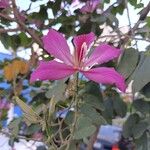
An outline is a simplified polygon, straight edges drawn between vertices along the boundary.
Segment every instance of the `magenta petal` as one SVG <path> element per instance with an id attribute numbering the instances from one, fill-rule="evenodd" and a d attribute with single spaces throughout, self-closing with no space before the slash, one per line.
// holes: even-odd
<path id="1" fill-rule="evenodd" d="M 85 66 L 92 66 L 96 64 L 101 64 L 109 61 L 115 58 L 119 57 L 120 53 L 121 55 L 121 50 L 111 46 L 107 44 L 102 44 L 96 48 L 95 49 L 89 58 L 85 63 Z"/>
<path id="2" fill-rule="evenodd" d="M 55 57 L 59 59 L 65 63 L 69 65 L 73 64 L 72 63 L 72 56 L 71 56 L 69 48 L 66 40 L 61 33 L 58 32 L 52 29 L 50 29 L 47 35 L 43 36 L 42 40 L 43 40 L 45 50 L 49 53 Z"/>
<path id="3" fill-rule="evenodd" d="M 90 32 L 92 33 L 86 34 L 84 34 L 74 37 L 73 42 L 75 46 L 75 54 L 76 60 L 77 58 L 79 62 L 84 58 L 87 53 L 87 51 L 86 51 L 94 40 L 95 40 L 95 36 L 94 33 Z"/>
<path id="4" fill-rule="evenodd" d="M 101 67 L 99 68 L 90 69 L 89 71 L 82 71 L 82 72 L 85 76 L 86 77 L 89 79 L 94 81 L 98 83 L 109 84 L 115 84 L 118 88 L 119 89 L 124 92 L 125 92 L 126 87 L 125 82 L 125 81 L 122 75 L 121 75 L 117 72 L 114 70 L 114 68 Z"/>
<path id="5" fill-rule="evenodd" d="M 41 61 L 38 67 L 31 75 L 30 82 L 33 82 L 37 80 L 57 80 L 62 79 L 66 77 L 71 75 L 72 74 L 76 71 L 72 66 L 69 66 L 63 63 L 59 63 L 59 62 L 52 60 L 54 61 L 44 62 L 46 61 Z"/>
<path id="6" fill-rule="evenodd" d="M 100 2 L 100 0 L 90 0 L 86 2 L 86 4 L 79 10 L 83 13 L 92 13 L 98 6 Z"/>
<path id="7" fill-rule="evenodd" d="M 86 42 L 87 47 L 87 49 L 94 40 L 95 40 L 95 36 L 93 32 L 92 32 L 88 34 L 84 34 L 77 36 L 74 37 L 73 42 L 75 46 L 75 47 L 79 52 L 82 46 L 84 42 L 85 44 Z"/>
<path id="8" fill-rule="evenodd" d="M 9 0 L 0 0 L 0 8 L 5 8 L 9 7 Z"/>

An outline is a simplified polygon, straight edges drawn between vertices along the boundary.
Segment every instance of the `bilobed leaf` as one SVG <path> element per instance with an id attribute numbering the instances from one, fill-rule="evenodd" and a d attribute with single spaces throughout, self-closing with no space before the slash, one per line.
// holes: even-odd
<path id="1" fill-rule="evenodd" d="M 131 114 L 126 121 L 123 126 L 123 136 L 126 138 L 131 137 L 133 134 L 133 129 L 138 122 L 139 122 L 139 118 L 138 114 Z"/>
<path id="2" fill-rule="evenodd" d="M 141 58 L 139 63 L 136 69 L 132 75 L 129 80 L 131 80 L 129 81 L 133 80 L 133 84 L 132 85 L 133 89 L 133 93 L 140 91 L 146 84 L 150 82 L 150 64 L 149 66 L 150 62 L 150 56 L 149 56 L 145 54 L 141 54 Z"/>
<path id="3" fill-rule="evenodd" d="M 149 150 L 150 142 L 149 143 L 150 139 L 150 136 L 149 138 L 148 133 L 145 132 L 142 137 L 141 137 L 135 141 L 136 147 L 135 146 L 136 150 Z"/>
<path id="4" fill-rule="evenodd" d="M 148 123 L 145 121 L 141 121 L 137 123 L 132 130 L 134 138 L 136 138 L 136 139 L 141 137 L 145 131 L 146 131 L 148 127 Z"/>
<path id="5" fill-rule="evenodd" d="M 75 131 L 74 138 L 75 139 L 83 139 L 83 138 L 91 136 L 96 130 L 96 127 L 93 125 L 91 125 L 87 127 L 81 129 L 76 132 Z"/>
<path id="6" fill-rule="evenodd" d="M 94 95 L 96 97 L 102 102 L 103 98 L 102 99 L 102 94 L 101 93 L 99 84 L 98 84 L 94 82 L 91 81 L 86 83 L 84 88 L 81 90 L 79 94 L 84 95 L 82 94 L 87 94 Z"/>
<path id="7" fill-rule="evenodd" d="M 127 106 L 125 102 L 118 96 L 117 96 L 113 98 L 113 105 L 114 109 L 118 116 L 119 115 L 121 117 L 125 117 L 127 110 Z"/>
<path id="8" fill-rule="evenodd" d="M 133 107 L 138 111 L 144 114 L 149 114 L 150 112 L 150 103 L 146 101 L 143 100 L 145 99 L 138 99 L 133 102 Z"/>
<path id="9" fill-rule="evenodd" d="M 132 6 L 136 6 L 137 4 L 137 0 L 129 0 L 129 2 Z"/>
<path id="10" fill-rule="evenodd" d="M 114 118 L 113 107 L 113 100 L 108 98 L 109 99 L 104 100 L 104 103 L 105 109 L 102 113 L 105 118 L 109 120 L 112 120 L 113 116 Z"/>
<path id="11" fill-rule="evenodd" d="M 56 100 L 58 101 L 63 100 L 65 99 L 64 95 L 65 93 L 66 85 L 63 80 L 62 80 L 55 82 L 55 84 L 46 92 L 45 96 L 48 98 L 52 98 L 52 97 Z"/>
<path id="12" fill-rule="evenodd" d="M 78 118 L 77 123 L 76 129 L 74 135 L 74 139 L 82 139 L 91 135 L 96 131 L 96 127 L 93 125 L 92 124 L 91 120 L 87 117 L 84 115 L 82 115 Z"/>
<path id="13" fill-rule="evenodd" d="M 149 97 L 150 99 L 150 91 L 149 93 L 150 89 L 150 82 L 144 86 L 140 92 L 142 93 L 140 94 L 143 94 L 147 99 L 145 100 L 150 101 Z"/>
<path id="14" fill-rule="evenodd" d="M 81 113 L 83 114 L 92 120 L 92 123 L 99 126 L 99 125 L 106 124 L 106 120 L 104 119 L 100 113 L 99 113 L 92 107 L 88 104 L 83 104 L 80 109 Z"/>
<path id="15" fill-rule="evenodd" d="M 67 125 L 71 125 L 73 122 L 74 116 L 74 112 L 70 111 L 69 111 L 66 116 L 65 118 L 65 122 Z"/>
<path id="16" fill-rule="evenodd" d="M 89 94 L 85 94 L 84 96 L 83 94 L 83 101 L 88 104 L 96 108 L 97 109 L 104 111 L 103 110 L 105 109 L 103 104 L 100 99 L 93 95 Z"/>
<path id="17" fill-rule="evenodd" d="M 139 52 L 136 50 L 132 48 L 128 48 L 130 49 L 126 49 L 123 54 L 119 63 L 118 68 L 117 66 L 117 71 L 119 72 L 127 79 L 135 69 L 137 65 L 139 56 Z"/>

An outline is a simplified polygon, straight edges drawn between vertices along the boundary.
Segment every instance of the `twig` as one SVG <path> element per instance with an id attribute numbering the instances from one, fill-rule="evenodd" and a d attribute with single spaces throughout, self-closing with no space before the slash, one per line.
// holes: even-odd
<path id="1" fill-rule="evenodd" d="M 15 0 L 12 0 L 12 4 L 13 8 L 14 16 L 16 19 L 16 21 L 20 26 L 21 27 L 27 32 L 28 32 L 28 33 L 35 41 L 36 42 L 38 43 L 41 48 L 43 48 L 43 44 L 39 37 L 36 35 L 34 31 L 26 27 L 26 26 L 20 19 L 18 10 L 16 4 Z"/>
<path id="2" fill-rule="evenodd" d="M 132 33 L 136 33 L 135 32 L 138 28 L 140 24 L 143 20 L 145 20 L 146 17 L 150 10 L 150 1 L 147 6 L 141 10 L 143 11 L 140 12 L 140 16 L 139 19 L 135 25 L 134 25 L 132 29 L 129 30 L 128 35 L 128 36 L 121 40 L 119 44 L 121 47 L 121 45 L 125 45 L 128 41 L 130 38 L 131 35 L 132 37 Z"/>
<path id="3" fill-rule="evenodd" d="M 143 41 L 150 42 L 150 39 L 142 38 L 132 37 L 132 39 Z"/>
<path id="4" fill-rule="evenodd" d="M 8 29 L 0 28 L 0 33 L 15 32 L 20 31 L 20 28 Z"/>
<path id="5" fill-rule="evenodd" d="M 0 17 L 1 17 L 10 21 L 15 21 L 15 19 L 10 17 L 11 16 L 6 15 L 2 13 L 0 13 Z"/>

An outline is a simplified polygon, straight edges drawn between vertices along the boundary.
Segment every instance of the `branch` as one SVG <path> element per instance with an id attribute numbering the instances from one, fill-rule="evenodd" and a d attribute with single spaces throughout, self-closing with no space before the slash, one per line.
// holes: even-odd
<path id="1" fill-rule="evenodd" d="M 6 15 L 2 13 L 0 13 L 0 17 L 1 17 L 10 21 L 15 21 L 15 19 L 10 17 L 11 16 Z"/>
<path id="2" fill-rule="evenodd" d="M 10 29 L 8 29 L 0 28 L 0 33 L 15 32 L 20 31 L 20 28 Z"/>
<path id="3" fill-rule="evenodd" d="M 120 41 L 119 45 L 120 45 L 121 48 L 121 45 L 124 45 L 129 41 L 130 37 L 131 35 L 132 37 L 132 33 L 134 33 L 138 28 L 140 24 L 144 19 L 145 21 L 145 19 L 148 14 L 150 10 L 150 1 L 147 6 L 141 10 L 143 11 L 140 12 L 140 16 L 137 22 L 133 27 L 133 28 L 130 29 L 127 35 L 128 35 L 128 36 L 121 40 Z"/>
<path id="4" fill-rule="evenodd" d="M 16 4 L 15 0 L 11 0 L 12 2 L 13 9 L 15 20 L 16 18 L 16 21 L 20 26 L 21 27 L 36 41 L 34 42 L 37 42 L 41 48 L 43 48 L 43 44 L 39 37 L 36 35 L 34 31 L 26 27 L 26 26 L 21 20 L 19 16 L 19 14 Z"/>
<path id="5" fill-rule="evenodd" d="M 147 6 L 141 10 L 139 19 L 137 23 L 136 23 L 132 29 L 132 32 L 134 32 L 138 27 L 140 23 L 144 20 L 145 20 L 145 19 L 147 16 L 150 10 L 150 1 Z M 130 30 L 130 32 L 131 32 L 131 31 Z"/>

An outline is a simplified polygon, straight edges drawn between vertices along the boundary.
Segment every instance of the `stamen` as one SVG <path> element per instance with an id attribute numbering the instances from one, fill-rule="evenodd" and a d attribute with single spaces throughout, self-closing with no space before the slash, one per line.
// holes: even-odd
<path id="1" fill-rule="evenodd" d="M 84 42 L 81 47 L 81 48 L 78 59 L 79 63 L 80 64 L 84 62 L 82 61 L 84 61 L 87 50 L 87 46 L 86 42 Z"/>

